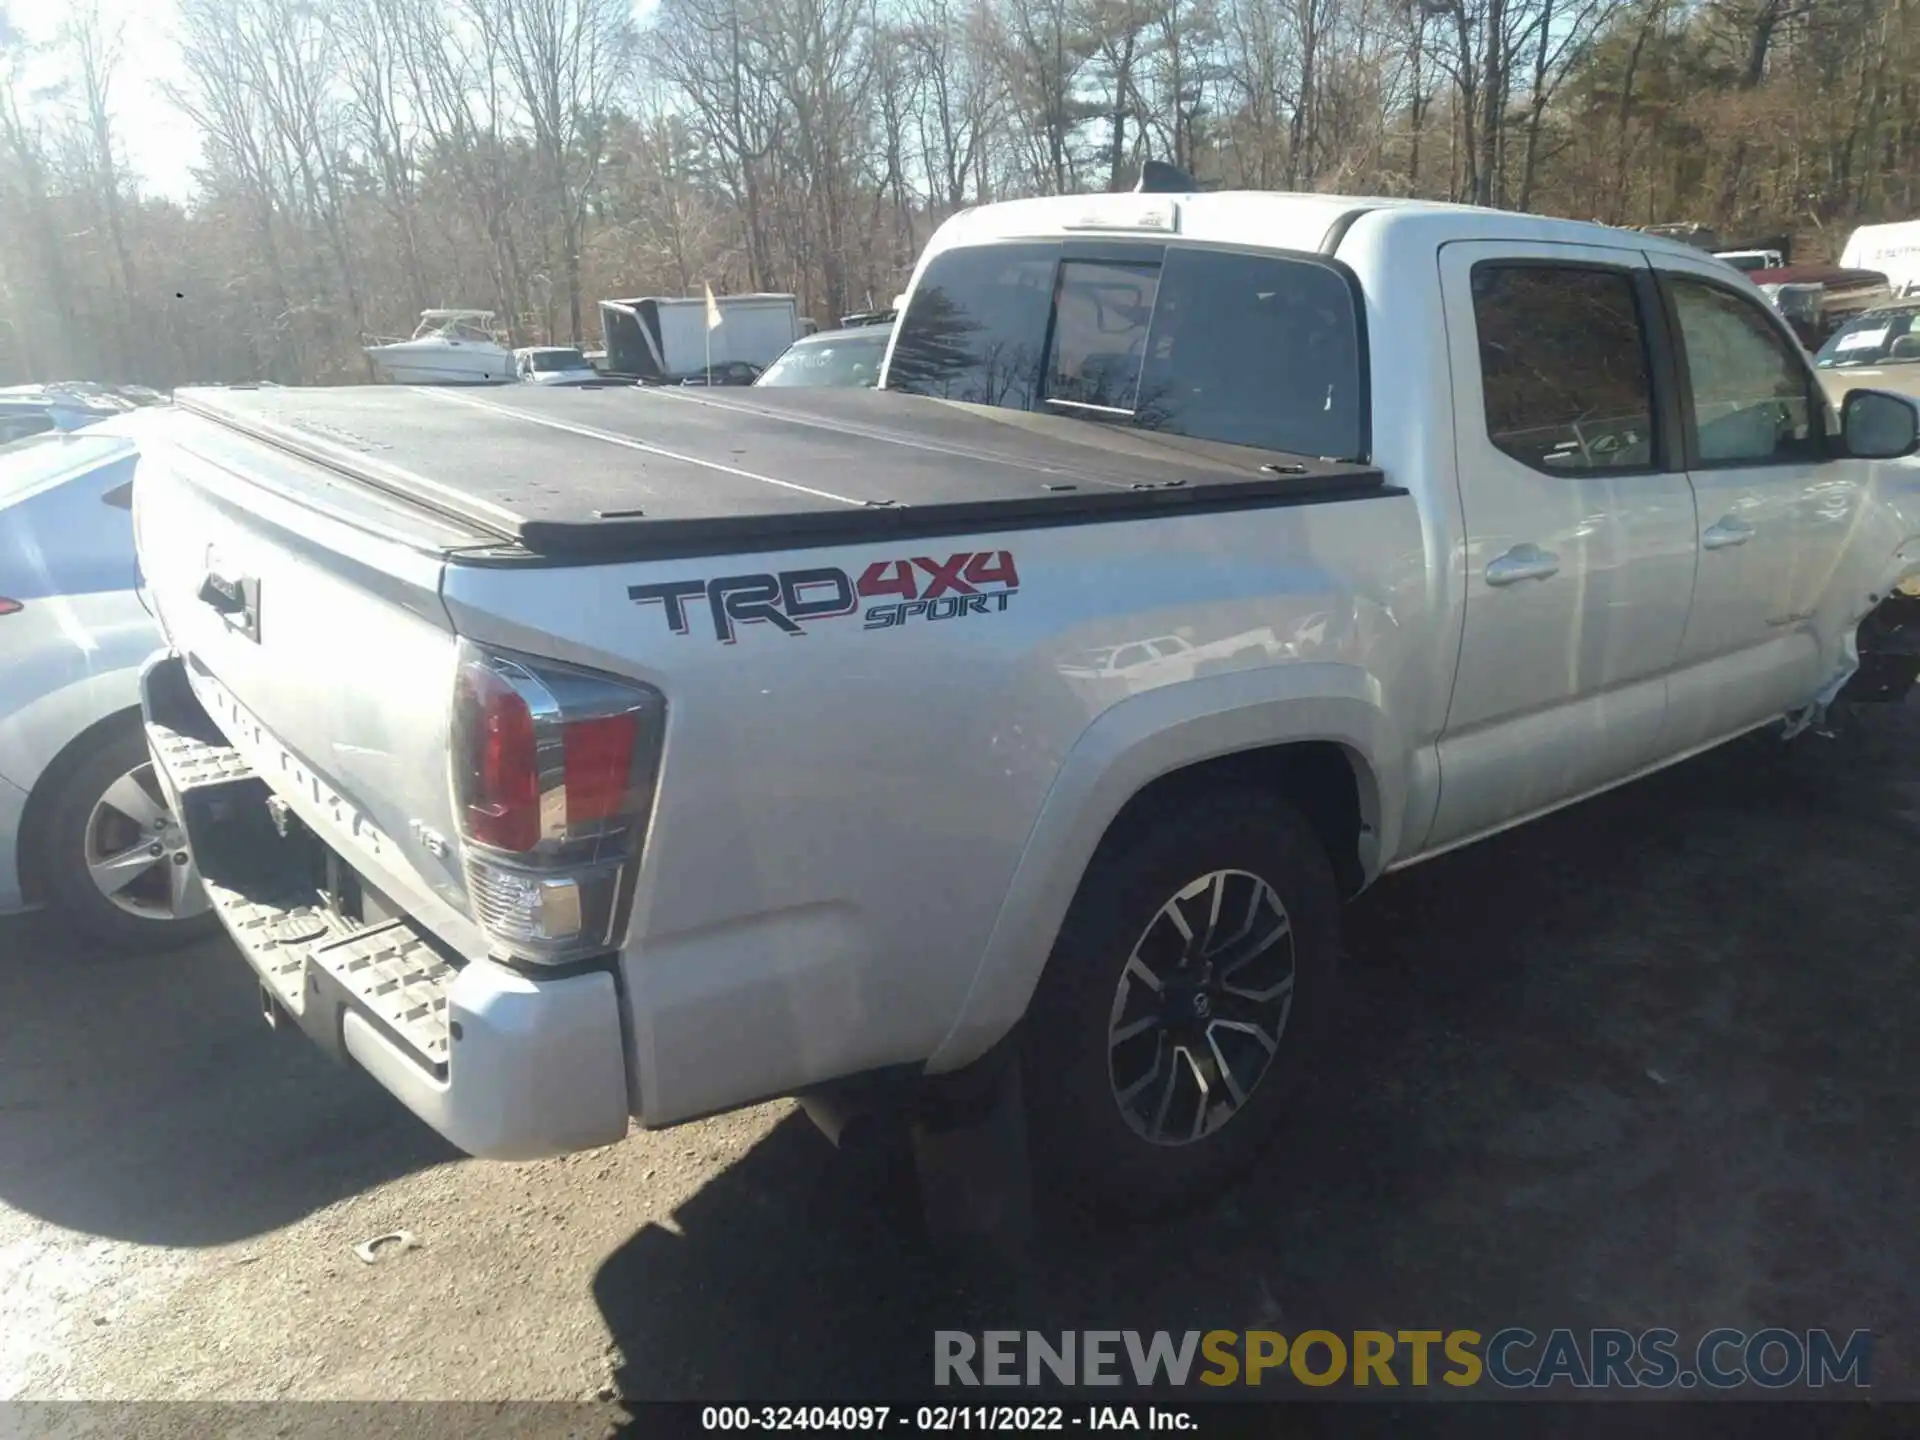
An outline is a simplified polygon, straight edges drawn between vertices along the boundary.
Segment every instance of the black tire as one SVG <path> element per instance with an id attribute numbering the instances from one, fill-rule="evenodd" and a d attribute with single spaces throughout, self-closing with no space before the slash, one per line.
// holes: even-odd
<path id="1" fill-rule="evenodd" d="M 54 786 L 43 830 L 46 846 L 43 875 L 49 908 L 87 937 L 116 950 L 145 950 L 169 948 L 203 939 L 218 930 L 218 918 L 208 909 L 184 919 L 134 914 L 114 902 L 94 883 L 88 868 L 88 832 L 96 806 L 116 782 L 151 763 L 139 714 L 135 712 L 111 722 L 80 742 L 86 748 L 64 759 L 46 782 Z"/>
<path id="2" fill-rule="evenodd" d="M 1324 849 L 1314 831 L 1290 805 L 1266 793 L 1238 790 L 1204 792 L 1124 823 L 1125 832 L 1108 837 L 1082 881 L 1023 1024 L 1020 1050 L 1036 1160 L 1045 1188 L 1076 1207 L 1122 1215 L 1150 1215 L 1212 1197 L 1255 1158 L 1273 1133 L 1319 1034 L 1329 1024 L 1338 948 L 1340 893 Z M 1250 1017 L 1247 1004 L 1215 994 L 1210 1011 L 1176 997 L 1207 967 L 1167 961 L 1168 945 L 1185 945 L 1161 910 L 1189 886 L 1219 872 L 1240 872 L 1249 879 L 1226 879 L 1221 913 L 1272 916 L 1251 876 L 1264 881 L 1284 913 L 1288 934 L 1237 971 L 1238 993 L 1282 986 L 1280 944 L 1291 945 L 1289 1008 L 1254 1022 L 1279 1040 L 1259 1073 L 1242 1029 Z M 1109 1055 L 1112 1032 L 1137 1026 L 1141 1005 L 1181 1010 L 1180 1026 L 1204 1026 L 1199 1052 L 1166 1104 L 1124 1111 L 1120 1091 L 1132 1090 L 1149 1052 L 1156 1067 L 1184 1031 L 1162 1020 Z M 1133 981 L 1118 1019 L 1115 1001 L 1138 944 L 1164 975 L 1158 994 Z M 1193 1075 L 1211 1069 L 1216 1096 L 1227 1096 L 1222 1061 L 1251 1082 L 1238 1106 L 1208 1105 Z M 1196 901 L 1211 910 L 1210 885 L 1180 905 L 1183 919 L 1192 920 Z M 1167 1122 L 1158 1142 L 1145 1133 L 1157 1119 Z M 1215 954 L 1224 963 L 1237 951 L 1222 945 Z M 1178 1136 L 1204 1125 L 1197 1139 Z"/>

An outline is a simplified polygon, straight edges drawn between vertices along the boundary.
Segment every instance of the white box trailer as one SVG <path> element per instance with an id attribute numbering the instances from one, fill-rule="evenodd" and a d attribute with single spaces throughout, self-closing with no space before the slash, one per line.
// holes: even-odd
<path id="1" fill-rule="evenodd" d="M 1887 277 L 1889 287 L 1895 295 L 1920 291 L 1920 220 L 1860 226 L 1850 236 L 1839 262 L 1842 267 L 1879 272 Z"/>
<path id="2" fill-rule="evenodd" d="M 649 380 L 673 379 L 702 371 L 709 357 L 705 298 L 697 297 L 643 297 L 599 302 L 609 372 Z M 711 331 L 711 361 L 715 365 L 741 360 L 764 368 L 805 331 L 794 295 L 761 293 L 715 297 L 723 322 Z"/>

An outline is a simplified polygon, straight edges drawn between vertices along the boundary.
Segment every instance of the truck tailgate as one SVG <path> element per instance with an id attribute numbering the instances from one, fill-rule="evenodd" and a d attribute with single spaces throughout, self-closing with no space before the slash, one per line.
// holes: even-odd
<path id="1" fill-rule="evenodd" d="M 448 772 L 448 738 L 456 640 L 438 592 L 444 552 L 480 539 L 470 531 L 341 482 L 310 463 L 186 416 L 160 415 L 143 435 L 136 497 L 136 526 L 144 578 L 169 642 L 183 657 L 195 693 L 238 751 L 311 828 L 389 898 L 452 944 L 469 949 L 477 934 L 468 918 L 454 835 Z"/>

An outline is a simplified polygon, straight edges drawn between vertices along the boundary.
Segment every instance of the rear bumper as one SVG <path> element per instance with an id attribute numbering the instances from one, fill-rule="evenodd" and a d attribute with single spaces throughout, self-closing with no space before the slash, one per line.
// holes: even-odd
<path id="1" fill-rule="evenodd" d="M 490 960 L 455 955 L 406 917 L 363 923 L 342 914 L 311 879 L 318 840 L 309 833 L 283 837 L 268 809 L 269 788 L 222 734 L 194 695 L 179 656 L 162 653 L 148 662 L 141 675 L 142 709 L 157 776 L 182 824 L 214 908 L 261 983 L 270 1018 L 285 1017 L 330 1054 L 358 1064 L 451 1143 L 477 1157 L 519 1161 L 611 1143 L 625 1136 L 630 1112 L 618 995 L 612 975 L 600 972 L 537 980 Z"/>

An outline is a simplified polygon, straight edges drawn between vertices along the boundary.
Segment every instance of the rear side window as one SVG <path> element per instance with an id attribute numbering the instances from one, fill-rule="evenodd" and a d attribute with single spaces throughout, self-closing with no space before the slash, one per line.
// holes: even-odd
<path id="1" fill-rule="evenodd" d="M 1504 262 L 1475 266 L 1472 284 L 1488 436 L 1495 447 L 1532 468 L 1551 473 L 1573 473 L 1649 467 L 1653 462 L 1653 413 L 1646 343 L 1633 282 L 1626 273 L 1607 269 Z"/>
<path id="2" fill-rule="evenodd" d="M 1363 459 L 1367 449 L 1362 352 L 1352 289 L 1340 271 L 1312 260 L 1179 246 L 1108 242 L 1098 258 L 1076 256 L 1057 243 L 993 245 L 945 251 L 931 262 L 900 325 L 885 380 L 887 389 L 1097 420 L 1165 433 L 1317 457 Z"/>

